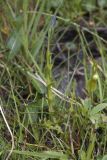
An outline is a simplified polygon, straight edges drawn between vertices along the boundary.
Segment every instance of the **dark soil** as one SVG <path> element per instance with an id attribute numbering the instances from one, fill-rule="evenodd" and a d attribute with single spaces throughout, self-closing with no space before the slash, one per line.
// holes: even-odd
<path id="1" fill-rule="evenodd" d="M 89 60 L 89 57 L 96 60 L 101 61 L 101 54 L 98 47 L 98 43 L 97 45 L 96 43 L 98 36 L 100 37 L 101 41 L 107 40 L 107 28 L 102 26 L 103 27 L 95 27 L 95 24 L 92 24 L 92 26 L 87 26 L 84 23 L 82 19 L 79 23 L 80 26 L 79 31 L 79 33 L 75 26 L 74 27 L 70 26 L 69 28 L 65 28 L 59 31 L 54 47 L 52 49 L 54 65 L 53 70 L 53 74 L 55 79 L 59 81 L 60 78 L 62 77 L 61 81 L 58 87 L 59 90 L 63 92 L 65 92 L 68 84 L 71 85 L 73 85 L 69 83 L 72 76 L 75 78 L 72 80 L 76 81 L 76 88 L 75 93 L 77 97 L 84 98 L 87 96 L 86 93 L 85 81 L 84 74 L 84 67 L 83 63 L 84 57 L 87 59 L 87 63 L 89 68 L 90 68 Z M 84 55 L 84 53 L 83 48 L 85 47 L 87 55 Z M 73 89 L 69 89 L 72 87 L 68 87 L 69 88 L 67 93 L 68 93 Z M 84 41 L 82 45 L 81 39 L 82 36 L 83 41 Z M 97 35 L 95 35 L 91 34 L 90 32 L 92 32 Z M 87 25 L 88 24 L 92 22 L 87 21 Z M 103 41 L 102 44 L 106 46 L 106 43 L 105 45 Z M 106 55 L 106 48 L 104 51 Z M 74 74 L 74 70 L 76 70 L 75 72 Z"/>

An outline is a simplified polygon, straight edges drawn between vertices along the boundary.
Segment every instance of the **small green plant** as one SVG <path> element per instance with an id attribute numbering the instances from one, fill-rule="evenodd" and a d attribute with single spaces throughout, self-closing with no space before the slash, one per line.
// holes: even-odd
<path id="1" fill-rule="evenodd" d="M 106 0 L 100 0 L 96 5 L 96 1 L 74 0 L 71 1 L 67 0 L 54 1 L 44 0 L 28 1 L 30 0 L 7 0 L 5 1 L 1 0 L 0 3 L 0 115 L 0 159 L 23 160 L 33 159 L 48 160 L 50 159 L 65 160 L 71 159 L 76 160 L 90 160 L 92 159 L 103 160 L 107 159 L 107 125 L 106 127 L 107 117 L 106 113 L 107 109 L 107 83 L 106 44 L 106 40 L 99 36 L 97 32 L 97 27 L 106 26 L 105 13 Z M 78 85 L 79 79 L 75 80 L 75 73 L 82 75 L 85 79 L 84 88 L 85 98 L 76 97 L 75 89 Z M 76 36 L 72 42 L 60 42 L 60 40 L 66 33 L 66 29 L 70 34 L 69 29 L 76 32 Z M 64 76 L 56 80 L 53 73 L 55 67 L 59 67 L 63 65 Z M 53 61 L 53 53 L 55 57 L 61 52 L 66 57 L 61 64 L 55 65 Z M 100 55 L 100 62 L 98 59 L 94 59 L 90 47 L 93 42 Z M 65 93 L 60 92 L 60 79 L 61 79 L 69 73 L 66 86 L 62 86 Z M 79 51 L 82 51 L 83 57 L 79 62 L 72 62 L 72 59 L 77 56 Z M 86 27 L 82 27 L 78 23 L 78 18 L 82 17 L 87 24 Z M 95 28 L 87 28 L 92 14 Z M 92 42 L 88 42 L 85 32 L 89 33 L 92 38 Z M 87 13 L 89 21 L 86 21 L 83 16 Z M 84 70 L 82 74 L 79 69 L 80 64 Z M 57 45 L 58 49 L 57 53 L 53 48 Z M 57 70 L 58 74 L 60 74 L 61 70 Z M 95 17 L 97 13 L 99 16 Z M 65 69 L 67 65 L 67 70 Z"/>

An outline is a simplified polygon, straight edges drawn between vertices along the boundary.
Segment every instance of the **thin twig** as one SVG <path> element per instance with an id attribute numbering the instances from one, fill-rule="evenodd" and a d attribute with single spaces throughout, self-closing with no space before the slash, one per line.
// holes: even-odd
<path id="1" fill-rule="evenodd" d="M 73 141 L 72 134 L 72 130 L 70 124 L 69 125 L 69 137 L 70 139 L 71 151 L 74 156 L 74 150 Z"/>
<path id="2" fill-rule="evenodd" d="M 2 108 L 0 104 L 0 111 L 2 115 L 4 121 L 6 125 L 11 136 L 12 144 L 11 149 L 7 157 L 6 156 L 6 160 L 8 160 L 10 157 L 13 151 L 14 147 L 14 137 L 8 123 L 5 116 Z"/>

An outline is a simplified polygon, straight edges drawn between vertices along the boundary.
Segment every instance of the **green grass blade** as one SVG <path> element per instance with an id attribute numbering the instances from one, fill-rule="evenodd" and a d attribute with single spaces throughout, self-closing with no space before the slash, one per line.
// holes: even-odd
<path id="1" fill-rule="evenodd" d="M 57 158 L 58 159 L 64 160 L 68 160 L 68 159 L 67 155 L 63 154 L 62 152 L 48 151 L 40 152 L 36 152 L 24 151 L 14 150 L 13 153 L 20 154 L 26 156 L 30 156 L 34 157 L 43 158 L 49 159 L 49 158 L 53 159 Z"/>

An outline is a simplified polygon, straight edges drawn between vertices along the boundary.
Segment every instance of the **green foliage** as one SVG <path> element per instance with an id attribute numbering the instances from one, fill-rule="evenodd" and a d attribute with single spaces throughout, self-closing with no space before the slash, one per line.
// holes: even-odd
<path id="1" fill-rule="evenodd" d="M 45 159 L 46 160 L 50 158 L 52 159 L 56 159 L 54 158 L 61 160 L 67 160 L 68 159 L 67 156 L 60 152 L 47 151 L 39 153 L 40 152 L 33 152 L 25 151 L 21 152 L 23 151 L 14 150 L 14 152 L 12 153 L 20 154 L 28 156 L 37 157 L 42 159 L 40 160 L 44 160 Z"/>
<path id="2" fill-rule="evenodd" d="M 102 160 L 106 160 L 107 159 L 107 155 L 105 155 L 102 159 Z"/>
<path id="3" fill-rule="evenodd" d="M 101 58 L 100 63 L 96 61 L 90 56 L 90 65 L 88 59 L 91 54 L 90 48 L 87 41 L 84 36 L 82 30 L 76 22 L 78 22 L 78 18 L 86 20 L 82 15 L 89 14 L 89 20 L 97 13 L 101 19 L 101 21 L 93 17 L 97 27 L 101 26 L 102 23 L 106 23 L 105 19 L 102 18 L 102 13 L 105 13 L 106 0 L 99 0 L 97 5 L 95 0 L 86 1 L 86 0 L 39 0 L 34 1 L 24 0 L 15 0 L 5 1 L 1 0 L 0 3 L 0 73 L 0 95 L 1 99 L 0 104 L 2 107 L 6 122 L 1 118 L 0 119 L 0 158 L 5 159 L 12 149 L 11 136 L 13 136 L 15 144 L 10 159 L 15 160 L 39 159 L 43 160 L 50 159 L 66 160 L 70 159 L 77 160 L 75 159 L 85 160 L 98 159 L 103 160 L 107 159 L 106 152 L 107 136 L 106 138 L 107 130 L 106 124 L 107 122 L 107 117 L 106 113 L 107 109 L 107 68 L 105 52 L 106 45 L 102 44 L 102 38 L 89 28 L 85 28 L 93 37 L 93 41 L 101 54 L 100 53 Z M 68 71 L 73 72 L 71 80 L 67 81 L 68 84 L 67 89 L 71 89 L 71 93 L 66 94 L 59 91 L 57 87 L 60 82 L 61 76 L 57 81 L 53 76 L 54 67 L 60 67 L 58 66 L 54 66 L 53 57 L 53 49 L 55 45 L 59 46 L 59 33 L 63 30 L 67 30 L 71 27 L 76 28 L 78 39 L 65 43 L 67 44 L 62 43 L 60 49 L 62 49 L 61 55 L 65 52 L 65 56 L 69 55 L 62 63 L 64 67 L 68 67 L 64 75 L 65 77 Z M 86 97 L 83 99 L 75 96 L 76 85 L 72 84 L 77 83 L 74 79 L 74 72 L 82 73 L 78 71 L 78 67 L 81 63 L 84 68 L 84 75 L 86 83 L 84 84 Z M 66 52 L 67 49 L 72 52 L 77 49 L 76 56 L 78 51 L 83 51 L 83 58 L 78 64 L 76 63 L 69 68 L 73 56 Z M 12 134 L 10 136 L 6 121 L 10 127 Z M 54 20 L 57 25 L 53 26 L 52 21 L 54 17 Z M 65 68 L 57 71 L 59 75 Z M 61 33 L 61 36 L 65 33 Z"/>
<path id="4" fill-rule="evenodd" d="M 20 33 L 21 32 L 17 33 L 17 32 L 13 34 L 10 38 L 7 44 L 7 46 L 10 50 L 10 52 L 8 56 L 9 59 L 15 58 L 14 57 L 20 50 L 21 46 Z"/>

